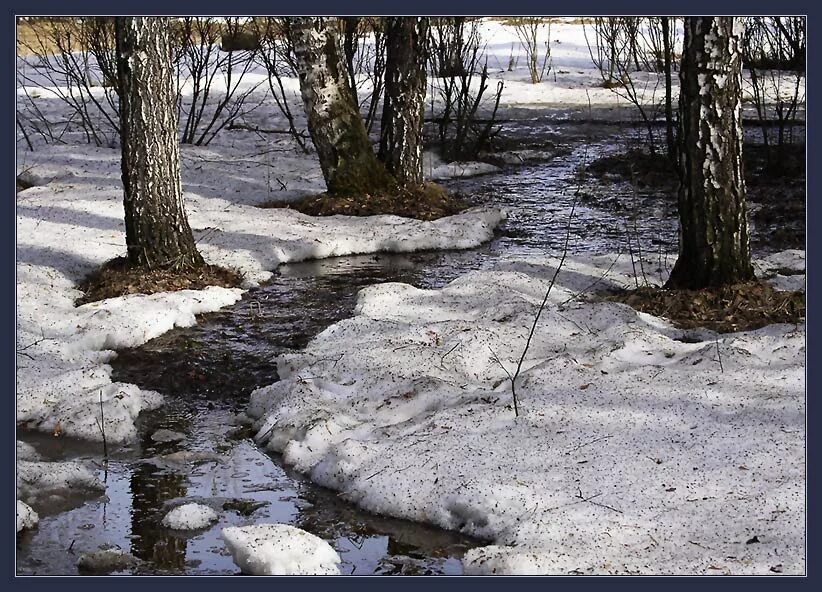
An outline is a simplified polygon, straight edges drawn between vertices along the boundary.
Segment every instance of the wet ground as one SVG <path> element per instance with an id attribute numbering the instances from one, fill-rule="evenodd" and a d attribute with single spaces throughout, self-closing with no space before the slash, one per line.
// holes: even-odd
<path id="1" fill-rule="evenodd" d="M 469 270 L 490 266 L 502 256 L 561 254 L 570 219 L 570 252 L 674 253 L 677 241 L 676 194 L 660 183 L 639 186 L 616 176 L 604 180 L 592 177 L 587 166 L 596 159 L 624 151 L 635 130 L 609 125 L 585 126 L 528 121 L 507 123 L 520 140 L 515 151 L 497 161 L 505 166 L 503 173 L 447 182 L 448 188 L 479 204 L 502 205 L 510 215 L 490 244 L 469 251 L 345 257 L 280 266 L 270 283 L 248 292 L 236 306 L 201 317 L 196 327 L 174 330 L 137 348 L 121 352 L 112 363 L 114 379 L 165 393 L 168 405 L 141 419 L 141 442 L 116 452 L 98 474 L 107 481 L 106 496 L 57 515 L 35 506 L 42 519 L 38 528 L 18 537 L 17 573 L 76 573 L 79 554 L 114 544 L 142 561 L 131 573 L 162 574 L 238 574 L 218 535 L 224 526 L 262 522 L 288 522 L 326 539 L 342 554 L 342 573 L 460 574 L 460 556 L 481 541 L 417 524 L 370 515 L 340 500 L 333 492 L 315 486 L 257 448 L 237 419 L 254 388 L 277 381 L 275 357 L 285 350 L 300 348 L 329 324 L 351 315 L 359 288 L 376 283 L 399 280 L 420 287 L 439 287 Z M 208 530 L 183 534 L 165 529 L 158 523 L 167 511 L 184 500 L 208 503 L 220 511 L 220 522 Z M 49 459 L 101 459 L 99 447 L 33 434 L 18 434 Z M 172 443 L 155 443 L 150 436 L 160 427 L 184 433 L 187 439 Z M 782 246 L 765 240 L 759 251 L 778 250 Z M 183 461 L 159 457 L 182 452 L 188 455 Z"/>

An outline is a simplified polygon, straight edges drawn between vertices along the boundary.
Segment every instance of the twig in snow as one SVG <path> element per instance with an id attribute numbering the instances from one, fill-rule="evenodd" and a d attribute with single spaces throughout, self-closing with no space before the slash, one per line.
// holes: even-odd
<path id="1" fill-rule="evenodd" d="M 566 455 L 570 454 L 584 447 L 601 441 L 613 437 L 610 435 L 605 435 L 607 436 L 602 436 L 590 441 L 584 443 L 577 446 L 566 452 Z"/>
<path id="2" fill-rule="evenodd" d="M 563 306 L 577 299 L 585 294 L 600 282 L 608 276 L 621 254 L 621 250 L 617 252 L 616 256 L 602 275 L 601 275 L 582 290 L 573 295 L 569 298 L 562 302 L 559 306 Z"/>
<path id="3" fill-rule="evenodd" d="M 608 505 L 593 501 L 593 499 L 601 495 L 601 493 L 593 495 L 594 496 L 585 497 L 582 492 L 578 487 L 576 497 L 583 502 L 587 502 L 599 507 L 601 507 L 622 514 L 623 512 L 618 509 Z"/>
<path id="4" fill-rule="evenodd" d="M 720 350 L 718 336 L 715 340 L 716 349 L 718 358 L 718 360 L 721 372 L 724 373 L 724 369 L 722 359 L 721 352 Z"/>
<path id="5" fill-rule="evenodd" d="M 367 481 L 387 470 L 388 467 L 385 467 L 380 470 L 366 478 L 365 481 Z"/>
<path id="6" fill-rule="evenodd" d="M 541 315 L 545 308 L 548 299 L 557 277 L 564 264 L 567 255 L 570 238 L 571 225 L 578 199 L 578 194 L 574 200 L 568 220 L 566 228 L 566 234 L 561 259 L 555 270 L 540 306 L 535 317 L 527 338 L 526 343 L 518 362 L 516 370 L 512 376 L 503 366 L 503 368 L 510 378 L 515 415 L 518 418 L 518 402 L 515 390 L 515 383 L 521 372 L 523 362 L 526 356 Z"/>
<path id="7" fill-rule="evenodd" d="M 441 356 L 441 358 L 439 366 L 440 368 L 444 369 L 444 359 L 461 345 L 461 342 L 458 342 L 450 349 L 445 354 Z"/>
<path id="8" fill-rule="evenodd" d="M 95 419 L 101 432 L 103 445 L 103 451 L 105 471 L 104 472 L 104 481 L 107 481 L 108 459 L 107 439 L 105 431 L 104 407 L 103 406 L 102 390 L 99 391 L 100 420 Z"/>

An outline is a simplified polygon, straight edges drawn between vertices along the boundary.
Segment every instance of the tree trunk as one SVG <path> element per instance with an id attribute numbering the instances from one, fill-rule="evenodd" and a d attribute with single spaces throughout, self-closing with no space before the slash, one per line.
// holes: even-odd
<path id="1" fill-rule="evenodd" d="M 754 276 L 750 258 L 744 179 L 742 174 L 741 75 L 741 22 L 731 17 L 686 17 L 680 93 L 680 159 L 681 181 L 679 192 L 680 240 L 679 258 L 666 285 L 670 288 L 700 289 L 751 280 Z"/>
<path id="2" fill-rule="evenodd" d="M 672 167 L 676 162 L 676 140 L 674 132 L 674 127 L 672 97 L 672 57 L 673 51 L 670 32 L 670 22 L 669 17 L 661 17 L 661 22 L 663 46 L 663 65 L 665 80 L 665 103 L 666 137 L 667 154 Z"/>
<path id="3" fill-rule="evenodd" d="M 424 104 L 426 89 L 426 65 L 428 50 L 428 17 L 388 17 L 386 25 L 387 35 L 387 53 L 385 77 L 385 96 L 381 124 L 381 135 L 378 155 L 389 173 L 393 175 L 399 184 L 404 187 L 420 186 L 423 182 L 423 167 L 422 163 Z"/>
<path id="4" fill-rule="evenodd" d="M 130 265 L 152 268 L 184 269 L 203 265 L 203 260 L 197 249 L 187 219 L 181 190 L 176 103 L 169 28 L 163 18 L 118 17 L 115 22 L 118 76 L 121 87 L 120 115 L 122 158 L 121 164 L 123 184 L 127 251 Z"/>
<path id="5" fill-rule="evenodd" d="M 317 152 L 328 192 L 339 195 L 359 195 L 385 191 L 393 186 L 393 180 L 375 155 L 352 94 L 336 28 L 323 17 L 302 17 L 288 19 L 290 37 L 293 45 L 309 132 Z"/>
<path id="6" fill-rule="evenodd" d="M 362 17 L 342 17 L 342 22 L 344 31 L 343 40 L 344 57 L 349 78 L 349 83 L 355 104 L 359 105 L 359 101 L 356 84 L 357 84 L 354 61 L 356 57 L 359 42 L 358 35 L 358 28 Z"/>

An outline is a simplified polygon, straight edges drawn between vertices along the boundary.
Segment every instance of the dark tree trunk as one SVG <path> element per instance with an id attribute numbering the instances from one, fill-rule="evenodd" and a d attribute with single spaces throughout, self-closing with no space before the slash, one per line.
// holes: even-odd
<path id="1" fill-rule="evenodd" d="M 355 195 L 386 191 L 393 186 L 393 180 L 376 157 L 351 92 L 347 69 L 343 61 L 337 28 L 325 18 L 317 17 L 289 18 L 289 33 L 294 50 L 302 97 L 307 117 L 308 129 L 317 152 L 329 193 L 340 195 Z"/>
<path id="2" fill-rule="evenodd" d="M 357 90 L 357 84 L 355 67 L 354 63 L 358 48 L 358 30 L 361 17 L 342 17 L 344 31 L 343 42 L 343 46 L 346 66 L 348 73 L 350 87 L 355 104 L 359 105 L 359 100 Z"/>
<path id="3" fill-rule="evenodd" d="M 386 25 L 387 37 L 387 52 L 385 78 L 385 94 L 381 124 L 379 158 L 401 186 L 408 187 L 420 186 L 423 182 L 423 168 L 422 163 L 424 102 L 426 91 L 426 63 L 428 56 L 428 17 L 388 17 Z"/>
<path id="4" fill-rule="evenodd" d="M 674 132 L 674 127 L 672 97 L 672 57 L 673 51 L 670 32 L 670 22 L 669 17 L 661 17 L 661 21 L 663 48 L 663 65 L 665 80 L 665 107 L 666 129 L 666 138 L 667 154 L 672 166 L 676 163 L 676 140 Z"/>
<path id="5" fill-rule="evenodd" d="M 120 116 L 126 237 L 128 260 L 131 265 L 152 268 L 184 269 L 204 265 L 196 246 L 186 216 L 181 189 L 177 127 L 176 96 L 171 56 L 170 32 L 166 22 L 160 18 L 117 17 L 115 22 L 118 76 L 121 87 Z"/>
<path id="6" fill-rule="evenodd" d="M 679 257 L 667 283 L 670 288 L 700 289 L 747 281 L 754 278 L 750 257 L 744 182 L 742 168 L 741 85 L 741 24 L 732 17 L 686 17 L 680 93 L 680 158 L 681 180 L 679 192 L 680 240 Z"/>

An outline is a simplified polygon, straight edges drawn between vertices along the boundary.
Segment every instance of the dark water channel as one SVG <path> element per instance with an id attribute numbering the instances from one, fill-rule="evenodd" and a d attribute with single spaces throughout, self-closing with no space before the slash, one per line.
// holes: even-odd
<path id="1" fill-rule="evenodd" d="M 477 203 L 507 207 L 510 216 L 491 243 L 471 251 L 345 257 L 281 266 L 268 284 L 250 291 L 234 307 L 202 316 L 195 327 L 174 330 L 135 349 L 122 351 L 113 363 L 113 380 L 134 383 L 166 394 L 167 405 L 141 419 L 141 442 L 116 452 L 99 477 L 106 479 L 106 495 L 54 516 L 46 508 L 35 507 L 42 517 L 38 528 L 18 537 L 17 573 L 76 574 L 79 554 L 114 544 L 143 561 L 131 573 L 162 574 L 238 574 L 218 534 L 227 525 L 285 521 L 327 539 L 341 553 L 343 574 L 459 574 L 463 552 L 481 542 L 454 533 L 362 512 L 286 468 L 254 445 L 249 433 L 235 421 L 254 388 L 277 381 L 275 359 L 278 353 L 303 346 L 329 324 L 351 315 L 359 288 L 376 283 L 399 280 L 420 287 L 439 287 L 467 271 L 491 265 L 502 256 L 560 254 L 572 205 L 570 251 L 623 252 L 672 252 L 677 247 L 674 200 L 649 192 L 635 193 L 627 184 L 599 187 L 583 178 L 584 165 L 597 157 L 623 147 L 614 127 L 603 126 L 593 129 L 526 125 L 520 124 L 521 149 L 511 162 L 522 161 L 498 174 L 447 182 L 450 189 L 463 193 Z M 220 522 L 208 530 L 189 533 L 174 532 L 159 525 L 164 513 L 183 500 L 207 502 L 220 510 Z M 99 447 L 35 435 L 20 435 L 48 459 L 100 459 Z M 182 442 L 156 443 L 150 437 L 160 427 L 187 434 Z M 184 451 L 192 453 L 184 462 L 159 459 L 161 455 Z"/>

